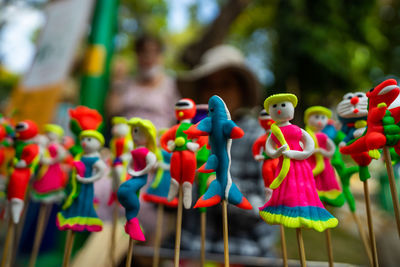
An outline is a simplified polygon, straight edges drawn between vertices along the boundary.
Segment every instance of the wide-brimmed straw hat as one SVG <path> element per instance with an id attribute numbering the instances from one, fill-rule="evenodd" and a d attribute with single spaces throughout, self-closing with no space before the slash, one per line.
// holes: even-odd
<path id="1" fill-rule="evenodd" d="M 182 95 L 182 96 L 196 99 L 197 91 L 202 89 L 195 85 L 200 80 L 221 70 L 231 70 L 243 78 L 245 88 L 243 88 L 244 94 L 246 96 L 244 101 L 247 106 L 253 106 L 259 104 L 260 90 L 260 85 L 256 77 L 246 65 L 245 60 L 241 52 L 235 47 L 228 45 L 219 45 L 206 51 L 201 58 L 200 63 L 191 70 L 180 74 L 178 77 L 178 87 Z"/>

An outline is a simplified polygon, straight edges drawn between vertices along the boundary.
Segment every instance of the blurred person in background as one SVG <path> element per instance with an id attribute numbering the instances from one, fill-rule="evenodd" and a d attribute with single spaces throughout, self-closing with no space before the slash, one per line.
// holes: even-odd
<path id="1" fill-rule="evenodd" d="M 144 35 L 135 40 L 134 49 L 137 60 L 137 73 L 134 78 L 123 75 L 119 75 L 121 71 L 124 74 L 123 66 L 117 65 L 117 75 L 114 80 L 108 99 L 107 107 L 109 116 L 123 116 L 127 118 L 138 117 L 151 120 L 158 129 L 171 126 L 175 122 L 174 105 L 179 98 L 179 96 L 174 79 L 166 74 L 163 65 L 163 45 L 160 39 L 156 37 L 148 35 Z"/>
<path id="2" fill-rule="evenodd" d="M 201 58 L 199 65 L 178 78 L 178 87 L 183 96 L 192 98 L 198 104 L 208 103 L 208 99 L 213 95 L 218 95 L 225 101 L 234 121 L 246 132 L 243 138 L 233 140 L 231 153 L 232 159 L 231 174 L 241 191 L 254 207 L 250 212 L 230 205 L 228 214 L 229 234 L 229 248 L 231 254 L 257 256 L 273 256 L 272 248 L 275 242 L 276 228 L 265 223 L 259 217 L 258 208 L 264 204 L 265 196 L 260 163 L 254 160 L 251 151 L 252 143 L 263 133 L 263 129 L 259 126 L 257 118 L 254 114 L 258 114 L 259 109 L 255 112 L 251 110 L 261 105 L 261 93 L 260 86 L 256 78 L 246 65 L 242 53 L 234 47 L 229 45 L 220 45 L 206 51 Z M 207 238 L 206 249 L 211 252 L 223 254 L 222 221 L 221 207 L 218 205 L 207 209 Z M 184 213 L 182 239 L 182 249 L 195 250 L 199 248 L 199 242 L 192 242 L 199 239 L 199 216 L 197 210 L 189 210 Z"/>

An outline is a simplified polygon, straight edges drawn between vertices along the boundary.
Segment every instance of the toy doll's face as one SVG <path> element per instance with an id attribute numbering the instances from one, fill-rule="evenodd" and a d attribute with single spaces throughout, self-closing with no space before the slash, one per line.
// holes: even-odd
<path id="1" fill-rule="evenodd" d="M 58 135 L 52 132 L 48 132 L 47 131 L 46 136 L 49 140 L 51 142 L 55 142 L 59 141 L 59 139 Z"/>
<path id="2" fill-rule="evenodd" d="M 83 137 L 80 142 L 83 149 L 85 153 L 92 153 L 100 150 L 101 146 L 101 145 L 100 141 L 93 137 Z"/>
<path id="3" fill-rule="evenodd" d="M 344 95 L 342 101 L 338 104 L 337 109 L 338 115 L 343 118 L 358 118 L 362 117 L 367 116 L 368 112 L 368 99 L 365 93 L 361 92 L 357 92 L 355 93 L 348 93 Z"/>
<path id="4" fill-rule="evenodd" d="M 313 127 L 314 128 L 318 131 L 320 131 L 326 126 L 328 122 L 328 117 L 325 115 L 316 113 L 309 116 L 308 121 L 309 126 Z"/>
<path id="5" fill-rule="evenodd" d="M 147 142 L 147 137 L 145 132 L 143 128 L 138 126 L 136 126 L 132 128 L 132 137 L 134 142 L 136 146 L 145 146 Z"/>
<path id="6" fill-rule="evenodd" d="M 35 137 L 35 143 L 39 145 L 41 147 L 46 147 L 48 144 L 49 140 L 47 136 L 45 135 L 40 134 Z"/>
<path id="7" fill-rule="evenodd" d="M 293 104 L 289 101 L 282 101 L 282 102 L 271 104 L 269 107 L 269 113 L 272 119 L 277 122 L 283 122 L 292 120 L 294 115 L 294 109 Z"/>
<path id="8" fill-rule="evenodd" d="M 115 124 L 112 128 L 112 135 L 118 137 L 122 137 L 126 136 L 129 132 L 130 128 L 129 125 L 122 123 L 118 123 L 120 124 Z"/>

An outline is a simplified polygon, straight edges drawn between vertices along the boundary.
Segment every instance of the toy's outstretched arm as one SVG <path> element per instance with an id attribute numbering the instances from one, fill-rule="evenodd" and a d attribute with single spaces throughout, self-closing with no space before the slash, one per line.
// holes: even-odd
<path id="1" fill-rule="evenodd" d="M 287 149 L 287 145 L 283 145 L 276 149 L 277 145 L 270 136 L 269 136 L 266 143 L 265 151 L 268 156 L 272 158 L 277 158 L 281 156 L 284 150 L 285 151 Z"/>
<path id="2" fill-rule="evenodd" d="M 253 143 L 252 150 L 253 157 L 257 160 L 261 160 L 264 159 L 264 156 L 260 155 L 262 152 L 262 150 L 266 142 L 266 135 L 264 135 L 260 137 Z"/>
<path id="3" fill-rule="evenodd" d="M 229 138 L 236 139 L 238 139 L 244 136 L 244 131 L 239 127 L 231 120 L 229 120 L 225 122 L 223 126 L 224 135 Z"/>
<path id="4" fill-rule="evenodd" d="M 188 139 L 193 139 L 197 138 L 201 136 L 205 136 L 210 134 L 212 130 L 212 125 L 211 118 L 207 117 L 196 124 L 191 126 L 189 126 L 191 127 L 187 130 L 183 132 L 188 136 Z"/>
<path id="5" fill-rule="evenodd" d="M 335 145 L 331 139 L 329 137 L 327 140 L 327 149 L 324 149 L 320 148 L 319 151 L 323 156 L 327 158 L 331 158 L 335 152 Z"/>

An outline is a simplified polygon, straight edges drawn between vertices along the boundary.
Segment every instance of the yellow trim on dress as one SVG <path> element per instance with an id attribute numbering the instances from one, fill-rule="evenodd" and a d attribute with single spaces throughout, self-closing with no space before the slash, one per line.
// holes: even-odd
<path id="1" fill-rule="evenodd" d="M 276 176 L 270 185 L 270 189 L 275 189 L 280 186 L 280 185 L 289 172 L 290 166 L 290 158 L 286 157 L 282 155 L 283 159 L 282 166 L 280 171 L 277 177 Z M 285 139 L 282 132 L 278 126 L 274 122 L 271 126 L 271 130 L 273 135 L 277 138 L 281 145 L 287 145 L 287 149 L 285 150 L 290 150 L 290 148 Z"/>

